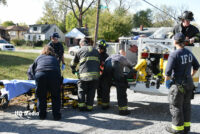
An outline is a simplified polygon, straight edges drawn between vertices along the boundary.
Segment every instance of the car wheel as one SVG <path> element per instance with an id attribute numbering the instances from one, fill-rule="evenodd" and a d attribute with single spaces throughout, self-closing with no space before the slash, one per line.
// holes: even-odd
<path id="1" fill-rule="evenodd" d="M 71 50 L 70 55 L 74 56 L 74 52 L 72 51 Z"/>

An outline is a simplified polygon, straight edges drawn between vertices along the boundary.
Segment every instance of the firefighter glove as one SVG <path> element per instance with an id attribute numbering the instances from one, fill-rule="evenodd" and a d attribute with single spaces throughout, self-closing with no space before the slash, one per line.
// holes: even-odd
<path id="1" fill-rule="evenodd" d="M 168 88 L 169 89 L 171 85 L 172 81 L 171 80 L 167 80 L 166 82 L 165 80 L 165 84 L 166 88 Z"/>

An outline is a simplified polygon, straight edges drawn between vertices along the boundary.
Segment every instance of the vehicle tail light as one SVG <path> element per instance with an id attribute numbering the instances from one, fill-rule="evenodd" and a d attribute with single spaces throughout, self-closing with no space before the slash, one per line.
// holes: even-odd
<path id="1" fill-rule="evenodd" d="M 164 60 L 167 60 L 169 56 L 169 54 L 164 54 L 163 57 Z"/>
<path id="2" fill-rule="evenodd" d="M 143 52 L 142 54 L 141 52 L 141 57 L 144 58 L 144 59 L 149 57 L 149 53 Z"/>
<path id="3" fill-rule="evenodd" d="M 133 79 L 136 80 L 137 76 L 137 74 L 135 72 L 133 75 Z"/>

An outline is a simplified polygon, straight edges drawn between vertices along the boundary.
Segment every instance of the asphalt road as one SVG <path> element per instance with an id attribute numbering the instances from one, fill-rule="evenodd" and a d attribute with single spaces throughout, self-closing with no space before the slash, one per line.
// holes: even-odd
<path id="1" fill-rule="evenodd" d="M 0 109 L 0 133 L 18 133 L 22 134 L 43 133 L 53 134 L 58 133 L 76 134 L 80 133 L 87 134 L 142 134 L 168 134 L 165 130 L 165 126 L 170 125 L 171 121 L 171 116 L 169 112 L 169 107 L 167 99 L 167 96 L 154 96 L 146 95 L 138 93 L 134 93 L 130 90 L 127 91 L 129 103 L 129 109 L 131 110 L 131 114 L 127 116 L 122 116 L 118 115 L 116 92 L 114 86 L 111 91 L 111 109 L 104 111 L 98 106 L 96 106 L 96 98 L 95 102 L 94 112 L 80 112 L 76 109 L 69 107 L 62 109 L 62 118 L 60 121 L 56 121 L 52 120 L 52 115 L 50 110 L 48 114 L 47 120 L 39 120 L 37 115 L 25 115 L 21 117 L 18 113 L 26 111 L 25 105 L 14 105 L 10 106 L 5 110 Z M 194 100 L 192 100 L 192 121 L 191 134 L 200 134 L 200 94 L 196 95 Z"/>

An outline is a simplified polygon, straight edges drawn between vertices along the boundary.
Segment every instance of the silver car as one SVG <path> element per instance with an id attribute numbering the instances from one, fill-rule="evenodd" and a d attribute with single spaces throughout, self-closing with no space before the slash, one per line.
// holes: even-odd
<path id="1" fill-rule="evenodd" d="M 6 40 L 0 39 L 0 50 L 5 51 L 14 51 L 15 49 L 14 45 L 8 43 Z"/>

